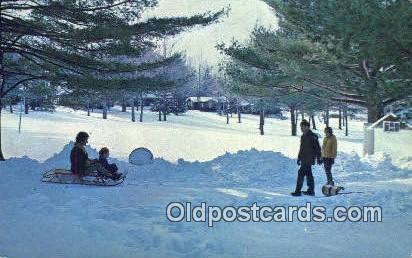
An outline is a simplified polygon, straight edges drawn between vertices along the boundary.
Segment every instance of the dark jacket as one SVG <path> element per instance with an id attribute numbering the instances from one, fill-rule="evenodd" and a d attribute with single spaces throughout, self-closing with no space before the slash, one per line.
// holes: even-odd
<path id="1" fill-rule="evenodd" d="M 302 166 L 310 166 L 315 164 L 315 159 L 321 160 L 321 150 L 317 135 L 315 134 L 310 130 L 307 133 L 301 136 L 301 140 L 299 153 L 298 158 Z"/>
<path id="2" fill-rule="evenodd" d="M 118 170 L 117 165 L 115 164 L 109 164 L 107 160 L 107 159 L 103 158 L 105 157 L 99 156 L 99 163 L 106 169 L 112 173 L 116 173 Z"/>
<path id="3" fill-rule="evenodd" d="M 84 148 L 81 145 L 75 144 L 72 150 L 71 151 L 70 157 L 71 165 L 71 172 L 80 176 L 84 176 L 86 173 L 87 165 L 88 155 Z"/>

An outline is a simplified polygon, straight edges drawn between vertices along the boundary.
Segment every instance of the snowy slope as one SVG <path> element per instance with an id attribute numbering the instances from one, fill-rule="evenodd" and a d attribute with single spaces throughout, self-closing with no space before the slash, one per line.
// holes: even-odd
<path id="1" fill-rule="evenodd" d="M 337 182 L 346 186 L 351 191 L 359 191 L 364 193 L 324 198 L 320 197 L 320 186 L 325 180 L 324 171 L 317 165 L 314 170 L 317 196 L 296 198 L 289 196 L 295 185 L 297 166 L 294 158 L 298 137 L 288 137 L 287 122 L 274 119 L 267 122 L 267 133 L 260 142 L 254 116 L 246 117 L 242 125 L 232 124 L 227 128 L 222 117 L 192 111 L 186 117 L 170 117 L 170 122 L 159 125 L 154 116 L 142 125 L 129 122 L 126 114 L 120 114 L 106 121 L 96 118 L 90 123 L 82 113 L 63 110 L 54 114 L 34 113 L 24 118 L 25 127 L 21 135 L 14 134 L 15 115 L 6 115 L 6 134 L 21 138 L 15 147 L 8 139 L 5 147 L 6 153 L 14 152 L 16 156 L 26 155 L 30 157 L 12 158 L 0 163 L 0 190 L 0 256 L 15 257 L 249 257 L 405 257 L 411 256 L 412 242 L 410 235 L 412 229 L 411 212 L 412 170 L 400 168 L 392 164 L 390 156 L 385 155 L 363 159 L 354 151 L 360 146 L 356 134 L 348 141 L 339 136 L 342 148 L 334 168 Z M 261 205 L 305 205 L 307 201 L 330 208 L 340 205 L 380 205 L 383 209 L 383 223 L 343 222 L 324 223 L 308 222 L 235 223 L 219 222 L 211 229 L 204 223 L 171 223 L 165 217 L 166 204 L 176 201 L 190 201 L 195 205 L 206 202 L 210 205 L 251 205 L 256 202 Z M 121 171 L 128 171 L 128 178 L 122 185 L 107 188 L 76 185 L 45 184 L 40 181 L 42 172 L 55 167 L 68 167 L 68 157 L 72 144 L 67 144 L 80 129 L 92 132 L 88 152 L 92 158 L 103 144 L 113 148 L 113 156 Z M 158 147 L 154 152 L 158 158 L 151 165 L 135 166 L 125 162 L 129 149 L 139 146 Z M 172 137 L 165 132 L 169 126 Z M 203 141 L 194 138 L 204 135 Z M 122 143 L 116 148 L 116 140 Z"/>
<path id="2" fill-rule="evenodd" d="M 10 114 L 3 111 L 4 140 L 4 154 L 8 157 L 20 157 L 26 155 L 32 158 L 43 161 L 62 149 L 69 141 L 73 140 L 77 132 L 81 130 L 89 132 L 91 136 L 89 143 L 96 148 L 104 146 L 109 147 L 114 156 L 127 161 L 127 156 L 134 148 L 143 146 L 149 148 L 156 156 L 174 162 L 181 158 L 192 161 L 197 160 L 201 161 L 210 160 L 227 152 L 235 153 L 239 150 L 247 150 L 254 148 L 261 150 L 272 150 L 280 152 L 290 157 L 295 157 L 298 150 L 299 137 L 290 136 L 289 120 L 265 119 L 265 136 L 259 135 L 258 124 L 259 126 L 258 116 L 248 115 L 243 115 L 242 123 L 238 124 L 235 115 L 231 120 L 229 125 L 226 124 L 226 117 L 211 113 L 190 111 L 181 116 L 170 115 L 167 122 L 157 122 L 157 113 L 145 112 L 143 123 L 131 123 L 130 118 L 130 110 L 126 113 L 119 112 L 116 106 L 114 111 L 110 112 L 107 120 L 103 120 L 100 113 L 92 113 L 92 117 L 87 117 L 85 111 L 75 111 L 64 108 L 58 108 L 56 113 L 34 112 L 27 115 L 23 115 L 22 132 L 18 135 L 18 113 Z M 362 129 L 363 121 L 349 121 L 351 135 L 345 138 L 343 131 L 336 131 L 339 142 L 339 150 L 350 153 L 354 151 L 361 155 L 363 133 Z M 338 122 L 333 118 L 332 123 Z M 322 131 L 318 132 L 323 135 Z"/>

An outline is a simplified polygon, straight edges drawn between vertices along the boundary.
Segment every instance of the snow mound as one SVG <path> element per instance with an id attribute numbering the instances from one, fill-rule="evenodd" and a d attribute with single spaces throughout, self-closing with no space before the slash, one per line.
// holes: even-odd
<path id="1" fill-rule="evenodd" d="M 128 181 L 135 183 L 143 182 L 164 183 L 184 183 L 189 182 L 194 185 L 212 185 L 218 187 L 234 186 L 249 187 L 264 187 L 269 188 L 294 185 L 299 167 L 294 159 L 289 158 L 278 152 L 268 151 L 259 151 L 255 149 L 251 149 L 232 153 L 226 153 L 210 161 L 202 162 L 197 161 L 191 162 L 181 159 L 175 164 L 160 158 L 155 159 L 152 163 L 138 166 L 112 158 L 110 162 L 115 162 L 118 166 L 120 171 L 128 173 Z M 412 178 L 412 169 L 402 169 L 393 165 L 390 155 L 375 156 L 362 158 L 354 152 L 349 154 L 340 152 L 333 168 L 333 174 L 337 181 L 344 186 L 346 182 L 358 181 L 384 180 Z M 1 171 L 13 171 L 12 176 L 28 176 L 28 180 L 39 179 L 42 173 L 53 168 L 70 168 L 70 152 L 74 145 L 73 141 L 64 146 L 62 150 L 42 163 L 27 157 L 10 159 L 0 164 Z M 313 166 L 313 173 L 317 182 L 323 182 L 325 175 L 322 166 Z M 98 151 L 87 144 L 86 149 L 90 158 L 98 158 Z"/>
<path id="2" fill-rule="evenodd" d="M 155 159 L 152 163 L 138 166 L 112 158 L 110 162 L 116 162 L 121 172 L 128 172 L 128 180 L 137 183 L 142 181 L 159 182 L 165 183 L 170 182 L 182 183 L 189 182 L 193 184 L 221 186 L 266 187 L 271 188 L 279 186 L 289 186 L 295 184 L 298 167 L 295 159 L 289 158 L 278 152 L 268 151 L 259 151 L 255 149 L 251 149 L 232 153 L 226 153 L 210 161 L 202 162 L 197 161 L 191 162 L 181 159 L 175 164 L 160 158 Z M 400 179 L 411 178 L 412 170 L 399 168 L 393 165 L 390 155 L 385 155 L 362 158 L 356 153 L 344 153 L 340 152 L 333 168 L 333 173 L 338 182 L 344 185 L 346 182 L 357 181 Z M 27 157 L 10 159 L 0 164 L 4 171 L 17 171 L 13 174 L 22 175 L 23 171 L 38 177 L 47 170 L 54 168 L 70 168 L 70 152 L 74 145 L 73 141 L 64 146 L 62 150 L 42 163 Z M 324 175 L 323 166 L 313 166 L 314 180 L 323 182 Z M 98 153 L 96 149 L 87 144 L 86 149 L 90 158 L 98 158 Z"/>
<path id="3" fill-rule="evenodd" d="M 340 152 L 333 168 L 335 177 L 339 178 L 342 181 L 357 181 L 376 180 L 380 180 L 402 178 L 410 178 L 412 175 L 412 170 L 398 167 L 393 164 L 390 154 L 375 155 L 362 158 L 356 153 L 346 153 Z"/>
<path id="4" fill-rule="evenodd" d="M 410 157 L 403 157 L 399 159 L 399 163 L 401 164 L 400 168 L 405 169 L 407 169 L 412 170 L 412 156 L 408 156 Z"/>
<path id="5" fill-rule="evenodd" d="M 290 182 L 296 179 L 296 172 L 297 168 L 296 161 L 285 156 L 278 152 L 266 151 L 259 151 L 255 149 L 252 149 L 248 151 L 240 151 L 233 154 L 227 153 L 211 161 L 206 163 L 209 169 L 210 173 L 214 175 L 220 181 L 226 182 L 227 184 L 247 186 L 276 186 L 290 184 Z"/>
<path id="6" fill-rule="evenodd" d="M 373 256 L 390 257 L 393 245 L 398 245 L 397 257 L 401 257 L 410 248 L 410 227 L 405 227 L 409 220 L 412 209 L 410 198 L 410 188 L 402 178 L 410 178 L 412 171 L 399 169 L 393 166 L 388 158 L 384 156 L 377 160 L 360 158 L 357 154 L 339 153 L 333 172 L 337 180 L 352 191 L 363 191 L 363 193 L 337 196 L 328 198 L 309 197 L 295 198 L 288 195 L 294 188 L 298 167 L 295 160 L 287 157 L 278 152 L 251 150 L 228 153 L 206 162 L 190 162 L 180 159 L 176 164 L 157 157 L 150 165 L 136 166 L 127 162 L 115 160 L 121 171 L 129 171 L 124 184 L 113 187 L 103 187 L 51 184 L 41 182 L 41 176 L 47 169 L 68 165 L 70 152 L 74 143 L 69 143 L 58 153 L 43 163 L 26 157 L 9 159 L 0 163 L 0 188 L 2 192 L 0 199 L 1 208 L 0 217 L 0 253 L 13 257 L 48 257 L 50 253 L 59 253 L 66 257 L 89 257 L 91 253 L 97 257 L 155 257 L 160 252 L 165 253 L 164 257 L 198 257 L 203 256 L 218 257 L 224 252 L 229 252 L 234 257 L 243 257 L 238 247 L 231 244 L 233 236 L 253 236 L 252 248 L 268 238 L 264 248 L 251 249 L 260 257 L 266 257 L 268 253 L 276 253 L 287 245 L 287 250 L 293 250 L 294 245 L 307 243 L 308 239 L 314 242 L 325 243 L 329 246 L 337 242 L 346 244 L 339 252 L 354 258 L 353 253 L 344 253 L 354 247 L 359 250 L 365 246 L 378 243 L 377 247 L 385 246 L 377 250 Z M 207 225 L 191 223 L 169 223 L 165 217 L 165 208 L 168 203 L 178 201 L 191 201 L 196 205 L 203 201 L 213 205 L 250 205 L 256 202 L 267 205 L 304 205 L 310 199 L 316 206 L 321 204 L 331 208 L 337 205 L 363 205 L 368 204 L 383 205 L 385 223 L 378 224 L 328 223 L 257 223 L 249 224 L 235 223 L 227 224 L 222 222 L 212 229 L 206 231 Z M 315 166 L 313 170 L 318 193 L 325 178 L 322 166 Z M 273 247 L 273 235 L 281 235 L 294 233 L 292 238 Z M 97 151 L 88 145 L 87 150 L 91 157 L 97 155 Z M 356 235 L 354 242 L 349 243 L 342 237 Z M 81 243 L 74 256 L 70 247 Z M 51 239 L 55 239 L 57 244 L 44 246 Z M 332 257 L 335 249 L 323 257 Z M 342 232 L 337 235 L 330 236 L 330 232 Z M 317 250 L 326 250 L 316 245 Z M 268 252 L 259 253 L 262 249 Z M 404 184 L 400 188 L 398 182 Z"/>
<path id="7" fill-rule="evenodd" d="M 70 168 L 70 154 L 73 147 L 75 143 L 72 140 L 70 143 L 66 144 L 60 152 L 56 153 L 50 158 L 44 161 L 44 163 L 54 168 Z M 85 148 L 88 154 L 90 159 L 94 159 L 98 158 L 98 151 L 90 146 L 91 145 L 86 145 Z"/>

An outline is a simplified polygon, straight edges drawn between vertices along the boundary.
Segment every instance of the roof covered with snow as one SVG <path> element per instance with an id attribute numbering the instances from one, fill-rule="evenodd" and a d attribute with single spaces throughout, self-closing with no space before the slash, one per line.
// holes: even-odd
<path id="1" fill-rule="evenodd" d="M 398 117 L 393 113 L 391 112 L 387 114 L 386 115 L 379 119 L 367 128 L 370 129 L 371 129 L 377 126 L 382 122 L 391 117 L 397 119 Z"/>
<path id="2" fill-rule="evenodd" d="M 185 100 L 187 101 L 196 102 L 201 102 L 216 101 L 220 101 L 218 100 L 222 101 L 225 100 L 225 97 L 189 97 Z"/>
<path id="3" fill-rule="evenodd" d="M 399 117 L 393 113 L 391 112 L 387 114 L 378 120 L 368 127 L 368 129 L 372 129 L 376 127 L 381 123 L 389 118 L 398 119 L 399 119 Z M 412 124 L 411 126 L 408 122 L 404 122 L 405 124 L 408 128 L 412 128 Z"/>

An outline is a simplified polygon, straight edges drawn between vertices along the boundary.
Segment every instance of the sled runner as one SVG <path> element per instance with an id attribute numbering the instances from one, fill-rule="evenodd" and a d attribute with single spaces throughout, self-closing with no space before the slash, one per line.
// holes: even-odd
<path id="1" fill-rule="evenodd" d="M 53 169 L 48 171 L 43 174 L 42 181 L 51 183 L 70 184 L 96 185 L 97 186 L 114 186 L 120 184 L 124 181 L 126 175 L 122 175 L 122 177 L 116 181 L 109 178 L 104 178 L 97 175 L 97 173 L 81 178 L 74 174 L 70 170 L 62 169 Z"/>

